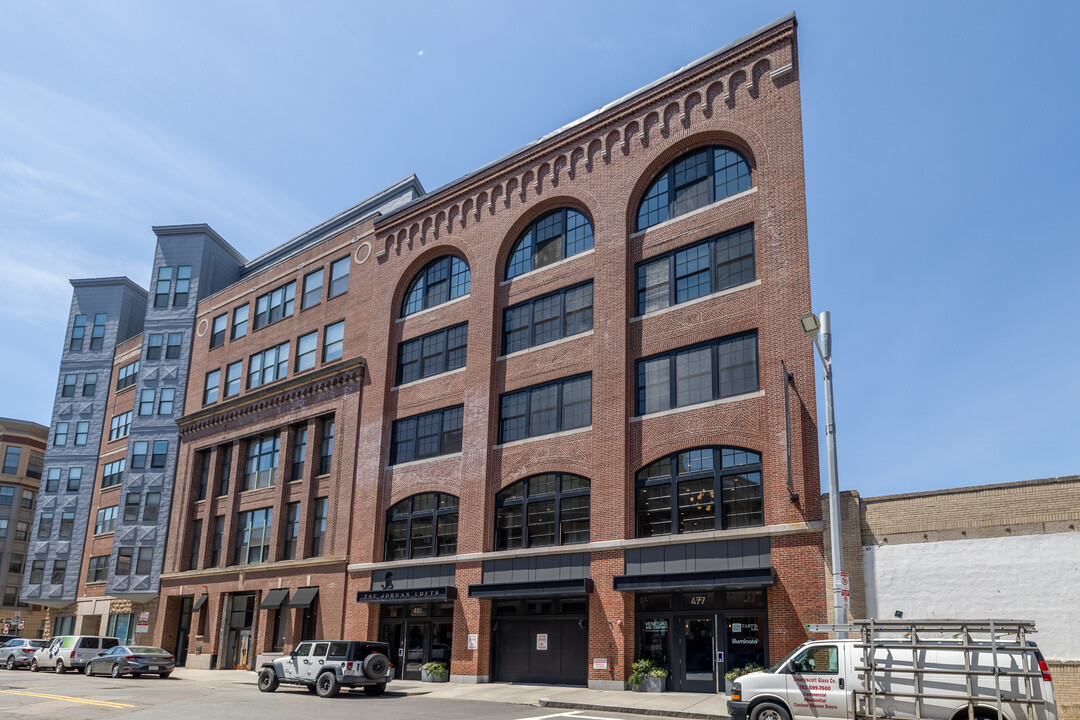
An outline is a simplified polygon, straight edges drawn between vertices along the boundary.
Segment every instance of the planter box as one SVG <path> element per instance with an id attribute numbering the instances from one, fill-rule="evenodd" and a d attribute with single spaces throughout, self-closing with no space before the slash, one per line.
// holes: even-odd
<path id="1" fill-rule="evenodd" d="M 666 688 L 667 678 L 655 677 L 645 677 L 641 687 L 644 692 L 655 693 L 664 692 Z"/>
<path id="2" fill-rule="evenodd" d="M 634 692 L 642 692 L 642 685 L 628 682 L 626 685 L 627 690 Z"/>
<path id="3" fill-rule="evenodd" d="M 441 677 L 430 673 L 424 670 L 421 670 L 421 682 L 428 682 L 439 683 L 448 681 L 449 674 Z"/>

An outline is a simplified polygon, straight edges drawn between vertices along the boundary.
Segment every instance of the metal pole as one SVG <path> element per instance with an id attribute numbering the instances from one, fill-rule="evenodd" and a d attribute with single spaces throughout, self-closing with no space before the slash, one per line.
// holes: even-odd
<path id="1" fill-rule="evenodd" d="M 841 577 L 844 568 L 838 481 L 835 421 L 833 403 L 833 392 L 831 350 L 831 317 L 829 311 L 824 311 L 819 314 L 820 324 L 820 344 L 818 348 L 824 368 L 826 412 L 826 431 L 829 480 L 830 531 L 835 623 L 841 625 L 847 623 L 847 614 L 843 604 Z M 847 632 L 837 632 L 838 638 L 847 638 Z"/>

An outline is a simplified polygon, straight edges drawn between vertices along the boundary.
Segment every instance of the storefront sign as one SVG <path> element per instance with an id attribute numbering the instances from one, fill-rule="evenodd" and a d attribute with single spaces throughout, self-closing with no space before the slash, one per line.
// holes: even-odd
<path id="1" fill-rule="evenodd" d="M 548 650 L 548 634 L 536 634 L 536 650 L 540 651 L 544 651 Z"/>
<path id="2" fill-rule="evenodd" d="M 356 601 L 360 603 L 392 603 L 410 601 L 433 601 L 452 600 L 456 598 L 456 587 L 445 587 L 405 590 L 357 591 Z"/>
<path id="3" fill-rule="evenodd" d="M 426 615 L 426 607 L 422 606 L 414 606 L 410 608 L 410 612 L 411 616 L 418 617 L 422 617 Z"/>
<path id="4" fill-rule="evenodd" d="M 593 658 L 593 669 L 602 670 L 608 670 L 608 658 Z"/>
<path id="5" fill-rule="evenodd" d="M 478 634 L 468 634 L 467 645 L 467 650 L 478 650 Z"/>
<path id="6" fill-rule="evenodd" d="M 644 627 L 645 631 L 662 632 L 667 632 L 669 625 L 668 619 L 651 619 L 645 620 Z"/>

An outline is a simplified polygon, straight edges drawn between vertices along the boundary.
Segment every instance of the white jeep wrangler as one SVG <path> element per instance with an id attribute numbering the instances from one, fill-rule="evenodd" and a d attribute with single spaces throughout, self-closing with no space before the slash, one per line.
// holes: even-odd
<path id="1" fill-rule="evenodd" d="M 390 648 L 384 642 L 336 641 L 304 641 L 287 656 L 262 665 L 258 673 L 258 689 L 263 692 L 274 692 L 281 683 L 307 686 L 308 690 L 326 698 L 336 696 L 342 687 L 354 688 L 363 687 L 366 694 L 373 696 L 381 695 L 392 677 L 392 667 L 388 657 Z"/>

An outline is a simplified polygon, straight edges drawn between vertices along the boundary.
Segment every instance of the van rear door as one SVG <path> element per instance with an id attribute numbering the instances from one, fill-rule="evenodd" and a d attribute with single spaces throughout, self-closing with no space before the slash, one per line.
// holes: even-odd
<path id="1" fill-rule="evenodd" d="M 787 694 L 795 718 L 819 718 L 833 720 L 842 720 L 849 717 L 849 691 L 845 688 L 846 659 L 840 655 L 846 649 L 836 644 L 823 643 L 808 646 L 789 661 L 787 668 Z"/>

